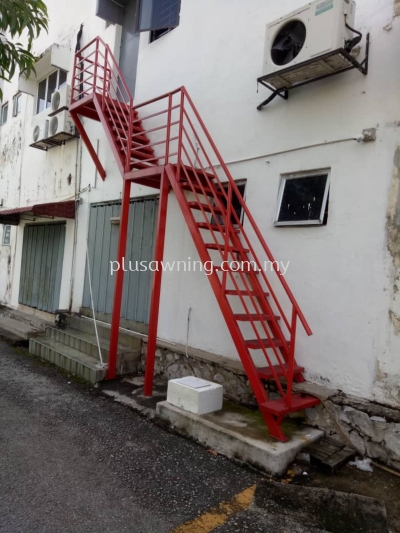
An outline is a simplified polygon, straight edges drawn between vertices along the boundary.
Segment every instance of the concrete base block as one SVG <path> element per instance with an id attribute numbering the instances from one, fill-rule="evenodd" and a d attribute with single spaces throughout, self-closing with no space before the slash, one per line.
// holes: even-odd
<path id="1" fill-rule="evenodd" d="M 242 461 L 273 475 L 278 475 L 284 473 L 289 465 L 303 448 L 322 437 L 325 433 L 319 429 L 308 427 L 300 427 L 294 422 L 289 420 L 284 422 L 283 429 L 290 440 L 284 444 L 271 438 L 260 411 L 253 411 L 229 402 L 225 402 L 222 410 L 201 416 L 184 410 L 165 401 L 157 404 L 157 416 L 162 420 L 184 434 L 189 435 L 202 444 L 215 450 L 222 455 Z"/>
<path id="2" fill-rule="evenodd" d="M 217 411 L 222 409 L 223 401 L 223 386 L 201 379 L 190 376 L 177 379 L 169 380 L 168 385 L 167 400 L 170 404 L 196 414 L 201 415 Z"/>

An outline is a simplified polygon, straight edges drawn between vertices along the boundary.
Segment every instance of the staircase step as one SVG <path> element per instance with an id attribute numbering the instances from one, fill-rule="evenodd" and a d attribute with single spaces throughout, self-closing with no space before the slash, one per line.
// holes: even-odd
<path id="1" fill-rule="evenodd" d="M 250 314 L 243 313 L 245 314 L 235 314 L 234 316 L 237 321 L 271 321 L 272 319 L 271 315 L 267 314 L 260 313 L 260 314 Z M 282 318 L 279 316 L 274 316 L 275 320 L 279 320 Z"/>
<path id="2" fill-rule="evenodd" d="M 93 334 L 87 333 L 71 328 L 64 329 L 46 328 L 46 337 L 51 338 L 58 342 L 75 349 L 99 361 L 100 359 L 96 336 Z M 140 360 L 140 350 L 134 349 L 130 347 L 119 344 L 117 354 L 117 367 L 121 374 L 133 373 L 138 371 Z M 108 362 L 109 350 L 109 341 L 99 337 L 101 351 L 104 362 Z"/>
<path id="3" fill-rule="evenodd" d="M 228 251 L 235 253 L 243 253 L 247 254 L 251 251 L 250 250 L 243 248 L 228 246 Z M 218 245 L 214 243 L 205 243 L 205 245 L 207 249 L 218 250 L 224 249 L 224 244 Z"/>
<path id="4" fill-rule="evenodd" d="M 245 342 L 246 346 L 250 349 L 260 349 L 263 347 L 267 349 L 270 348 L 274 347 L 279 348 L 277 347 L 282 347 L 284 344 L 282 340 L 277 338 L 267 339 L 260 339 L 260 340 L 256 338 L 257 339 L 245 340 Z"/>
<path id="5" fill-rule="evenodd" d="M 71 316 L 67 316 L 67 320 L 68 328 L 82 333 L 89 334 L 95 339 L 95 328 L 93 319 L 73 315 Z M 143 342 L 142 339 L 135 335 L 130 333 L 125 329 L 120 329 L 119 336 L 119 343 L 120 345 L 129 349 L 137 350 L 141 351 Z M 97 321 L 97 331 L 102 343 L 109 344 L 111 326 L 112 325 Z"/>
<path id="6" fill-rule="evenodd" d="M 154 156 L 154 152 L 153 148 L 141 143 L 134 142 L 133 144 L 132 142 L 132 148 L 133 150 L 137 150 L 143 153 L 147 156 L 150 155 Z M 116 140 L 120 145 L 125 146 L 126 142 L 126 138 L 122 139 L 123 138 L 117 138 Z"/>
<path id="7" fill-rule="evenodd" d="M 195 169 L 191 166 L 185 165 L 183 170 L 181 172 L 181 177 L 183 181 L 187 181 L 187 178 L 194 181 L 194 183 L 198 183 L 198 179 L 201 181 L 207 182 L 207 178 L 215 184 L 215 177 L 213 173 L 207 172 L 200 169 Z"/>
<path id="8" fill-rule="evenodd" d="M 115 116 L 119 116 L 129 118 L 129 109 L 126 105 L 124 108 L 124 104 L 121 103 L 121 108 L 119 104 L 120 103 L 115 103 L 115 107 L 111 104 L 106 110 L 106 114 L 107 112 Z"/>
<path id="9" fill-rule="evenodd" d="M 224 268 L 221 267 L 223 266 L 215 266 L 214 269 L 215 271 L 219 272 L 244 273 L 246 274 L 253 273 L 258 275 L 258 271 L 251 268 L 236 268 L 236 267 L 233 269 L 229 267 L 230 266 L 225 264 Z"/>
<path id="10" fill-rule="evenodd" d="M 181 187 L 185 190 L 191 192 L 195 191 L 196 193 L 210 197 L 218 197 L 222 199 L 226 198 L 225 197 L 224 193 L 221 192 L 216 189 L 212 189 L 204 185 L 201 187 L 197 184 L 191 184 L 187 181 L 183 182 L 181 182 Z"/>
<path id="11" fill-rule="evenodd" d="M 142 161 L 143 163 L 147 163 L 149 165 L 157 165 L 158 159 L 159 158 L 156 158 L 155 154 L 144 153 L 140 151 L 135 150 L 131 150 L 131 164 Z M 124 155 L 126 151 L 126 147 L 120 141 L 120 146 L 119 150 L 122 155 Z M 118 139 L 117 142 L 119 141 Z"/>
<path id="12" fill-rule="evenodd" d="M 271 367 L 257 367 L 257 371 L 260 377 L 261 378 L 267 380 L 274 379 L 273 373 Z M 278 378 L 286 376 L 288 371 L 288 365 L 285 363 L 283 366 L 285 371 L 282 371 L 281 365 L 273 365 L 273 368 Z M 304 372 L 304 368 L 296 364 L 294 366 L 294 375 L 299 374 Z"/>
<path id="13" fill-rule="evenodd" d="M 132 149 L 131 152 L 131 160 L 135 159 L 136 160 L 140 160 L 144 162 L 151 160 L 151 164 L 157 164 L 158 159 L 155 155 L 154 152 L 151 154 L 142 152 L 141 150 Z"/>
<path id="14" fill-rule="evenodd" d="M 300 394 L 294 394 L 291 399 L 291 405 L 292 406 L 288 407 L 283 398 L 268 401 L 259 405 L 260 411 L 277 416 L 281 416 L 308 408 L 313 407 L 319 404 L 320 400 L 314 397 Z"/>
<path id="15" fill-rule="evenodd" d="M 153 166 L 155 166 L 150 163 L 141 162 L 136 160 L 131 160 L 131 165 L 130 169 L 133 170 L 140 170 L 152 168 Z"/>
<path id="16" fill-rule="evenodd" d="M 223 210 L 215 206 L 209 206 L 208 204 L 204 204 L 194 201 L 191 202 L 188 202 L 188 204 L 191 209 L 195 209 L 200 210 L 203 208 L 204 211 L 212 213 L 213 212 L 221 213 L 222 215 Z"/>
<path id="17" fill-rule="evenodd" d="M 260 293 L 257 293 L 253 291 L 240 290 L 230 289 L 225 291 L 225 294 L 231 296 L 237 296 L 241 295 L 244 296 L 248 296 L 259 297 Z M 269 297 L 269 293 L 261 293 L 261 295 L 265 297 Z"/>
<path id="18" fill-rule="evenodd" d="M 135 142 L 141 143 L 145 145 L 150 144 L 150 140 L 142 130 L 140 130 L 136 133 L 142 133 L 142 135 L 133 135 L 132 138 Z M 128 137 L 128 131 L 120 127 L 114 126 L 112 122 L 110 120 L 109 122 L 109 126 L 111 130 L 118 133 L 121 137 L 122 138 L 127 139 Z"/>
<path id="19" fill-rule="evenodd" d="M 213 225 L 215 224 L 210 225 L 207 223 L 201 222 L 203 223 L 198 223 L 196 224 L 199 229 L 205 229 L 210 231 L 211 230 L 215 232 L 217 232 L 226 233 L 225 228 L 225 226 L 221 224 L 221 230 L 218 225 Z M 232 231 L 236 234 L 240 234 L 240 230 L 236 228 L 231 227 L 230 229 L 231 233 Z"/>
<path id="20" fill-rule="evenodd" d="M 61 368 L 70 373 L 82 378 L 91 383 L 95 383 L 103 380 L 106 375 L 107 369 L 99 367 L 99 361 L 79 351 L 50 338 L 41 338 L 37 339 L 30 339 L 29 346 L 29 352 Z"/>

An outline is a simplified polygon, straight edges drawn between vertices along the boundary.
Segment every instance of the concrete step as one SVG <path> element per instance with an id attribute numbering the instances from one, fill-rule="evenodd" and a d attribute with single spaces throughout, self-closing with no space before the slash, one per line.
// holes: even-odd
<path id="1" fill-rule="evenodd" d="M 96 336 L 73 328 L 59 329 L 49 327 L 46 330 L 46 337 L 52 339 L 91 357 L 100 362 L 100 358 Z M 130 347 L 119 344 L 117 355 L 117 374 L 137 373 L 140 361 L 140 350 L 134 349 Z M 109 349 L 109 340 L 99 337 L 100 344 L 103 361 L 108 363 Z"/>
<path id="2" fill-rule="evenodd" d="M 83 318 L 76 316 L 67 316 L 67 323 L 69 328 L 93 335 L 95 335 L 94 321 L 91 319 Z M 120 330 L 119 339 L 119 344 L 138 350 L 142 351 L 142 339 L 133 333 L 130 333 L 125 330 Z M 110 338 L 110 332 L 111 326 L 107 324 L 97 322 L 97 329 L 99 337 L 108 341 Z"/>
<path id="3" fill-rule="evenodd" d="M 91 383 L 95 383 L 103 380 L 106 376 L 107 368 L 100 368 L 99 361 L 77 350 L 50 338 L 29 339 L 29 352 L 45 360 L 50 362 L 72 374 L 78 376 Z"/>
<path id="4" fill-rule="evenodd" d="M 20 321 L 14 318 L 10 318 L 9 316 L 0 316 L 0 327 L 3 332 L 7 332 L 11 334 L 10 337 L 16 337 L 27 340 L 29 338 L 41 335 L 44 333 L 45 329 L 44 327 L 41 329 Z"/>
<path id="5" fill-rule="evenodd" d="M 18 310 L 9 308 L 4 306 L 0 306 L 0 321 L 3 317 L 5 318 L 9 318 L 29 326 L 33 328 L 44 332 L 46 327 L 47 326 L 52 324 L 55 320 L 49 321 L 48 319 Z M 50 314 L 46 313 L 46 317 L 52 316 Z M 36 312 L 33 308 L 31 312 Z"/>

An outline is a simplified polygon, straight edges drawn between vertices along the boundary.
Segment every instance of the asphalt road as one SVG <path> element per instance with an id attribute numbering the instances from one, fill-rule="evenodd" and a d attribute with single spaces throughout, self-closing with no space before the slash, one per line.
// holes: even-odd
<path id="1" fill-rule="evenodd" d="M 128 409 L 99 394 L 92 386 L 72 381 L 53 366 L 45 364 L 23 351 L 17 351 L 0 341 L 0 533 L 59 533 L 63 532 L 84 533 L 163 533 L 193 519 L 222 502 L 227 501 L 259 480 L 261 476 L 220 456 L 215 456 L 194 442 L 170 433 Z"/>

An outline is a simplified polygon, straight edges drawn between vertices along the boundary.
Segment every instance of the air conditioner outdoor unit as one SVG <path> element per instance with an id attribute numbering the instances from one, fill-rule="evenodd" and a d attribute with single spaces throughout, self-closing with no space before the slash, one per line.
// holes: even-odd
<path id="1" fill-rule="evenodd" d="M 70 103 L 71 90 L 71 86 L 67 85 L 59 89 L 53 93 L 51 103 L 51 113 L 53 114 L 61 111 L 68 107 Z"/>
<path id="2" fill-rule="evenodd" d="M 33 131 L 33 134 L 32 139 L 33 143 L 32 143 L 35 147 L 43 149 L 47 149 L 47 145 L 45 141 L 46 140 L 48 136 L 49 124 L 49 120 L 44 120 L 40 125 L 36 125 Z"/>
<path id="3" fill-rule="evenodd" d="M 70 139 L 76 136 L 75 126 L 68 111 L 62 111 L 51 118 L 49 123 L 48 134 L 48 139 L 53 141 L 62 142 Z"/>
<path id="4" fill-rule="evenodd" d="M 355 14 L 355 0 L 316 0 L 267 25 L 264 55 L 263 76 L 269 75 L 310 60 L 341 48 L 350 48 L 356 33 L 349 28 L 354 28 Z"/>

